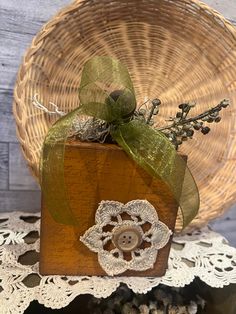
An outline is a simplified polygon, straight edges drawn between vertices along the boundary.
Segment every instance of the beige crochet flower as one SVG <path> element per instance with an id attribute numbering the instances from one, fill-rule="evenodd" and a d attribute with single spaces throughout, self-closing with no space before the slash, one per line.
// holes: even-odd
<path id="1" fill-rule="evenodd" d="M 147 200 L 135 200 L 125 204 L 115 201 L 102 201 L 97 210 L 95 218 L 95 225 L 88 229 L 80 239 L 91 251 L 98 253 L 98 261 L 100 265 L 107 274 L 112 276 L 124 273 L 127 270 L 144 271 L 153 268 L 158 254 L 158 250 L 164 247 L 169 242 L 172 231 L 163 223 L 159 219 L 155 208 Z"/>

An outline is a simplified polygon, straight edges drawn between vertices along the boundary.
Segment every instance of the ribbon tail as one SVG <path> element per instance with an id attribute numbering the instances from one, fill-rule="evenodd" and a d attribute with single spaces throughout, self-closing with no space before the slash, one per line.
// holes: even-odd
<path id="1" fill-rule="evenodd" d="M 40 164 L 41 182 L 41 186 L 44 204 L 46 204 L 47 209 L 50 213 L 56 222 L 68 225 L 76 225 L 77 223 L 70 207 L 70 203 L 67 195 L 64 174 L 64 166 L 65 144 L 72 126 L 74 120 L 79 112 L 78 108 L 57 121 L 50 129 L 45 139 Z"/>
<path id="2" fill-rule="evenodd" d="M 166 137 L 162 133 L 157 131 L 146 124 L 137 120 L 133 120 L 128 123 L 114 127 L 111 133 L 113 138 L 126 152 L 131 158 L 151 175 L 161 179 L 168 185 L 181 209 L 183 228 L 187 226 L 191 222 L 198 212 L 199 206 L 199 195 L 197 186 L 191 173 L 184 160 L 177 153 L 174 147 Z"/>

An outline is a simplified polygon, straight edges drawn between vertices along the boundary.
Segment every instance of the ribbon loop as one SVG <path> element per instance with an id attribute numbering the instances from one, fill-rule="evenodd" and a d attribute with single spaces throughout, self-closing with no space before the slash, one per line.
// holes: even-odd
<path id="1" fill-rule="evenodd" d="M 136 100 L 133 85 L 127 68 L 118 61 L 105 56 L 103 57 L 95 57 L 91 59 L 84 65 L 79 92 L 79 96 L 83 113 L 108 122 L 118 121 L 125 117 L 130 116 L 134 111 L 136 107 Z"/>

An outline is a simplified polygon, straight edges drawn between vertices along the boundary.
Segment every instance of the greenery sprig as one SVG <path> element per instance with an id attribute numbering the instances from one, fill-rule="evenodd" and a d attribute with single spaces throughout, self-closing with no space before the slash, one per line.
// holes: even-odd
<path id="1" fill-rule="evenodd" d="M 160 128 L 154 126 L 155 129 L 162 132 L 172 142 L 174 146 L 178 149 L 181 144 L 194 136 L 195 131 L 201 131 L 205 135 L 209 133 L 211 129 L 205 124 L 210 123 L 219 123 L 221 120 L 220 111 L 225 108 L 229 107 L 229 100 L 224 99 L 216 106 L 198 115 L 193 117 L 189 117 L 190 110 L 195 107 L 196 103 L 183 103 L 179 105 L 179 111 L 177 112 L 175 117 L 171 117 L 167 120 L 171 123 L 167 125 Z M 135 114 L 136 118 L 141 119 L 151 126 L 155 125 L 154 124 L 154 116 L 158 114 L 160 109 L 161 103 L 162 102 L 158 99 L 151 100 L 151 107 L 147 108 L 147 104 L 150 100 L 146 102 L 139 108 Z"/>

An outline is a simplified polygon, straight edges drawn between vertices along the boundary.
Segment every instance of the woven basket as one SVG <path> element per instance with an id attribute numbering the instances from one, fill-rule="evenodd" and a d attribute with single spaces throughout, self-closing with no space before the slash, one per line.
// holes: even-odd
<path id="1" fill-rule="evenodd" d="M 78 90 L 81 72 L 85 61 L 96 55 L 109 55 L 119 59 L 128 66 L 135 87 L 138 103 L 142 103 L 148 98 L 160 98 L 163 104 L 158 119 L 158 124 L 163 125 L 168 117 L 175 114 L 179 103 L 186 101 L 196 101 L 197 105 L 194 113 L 198 113 L 216 104 L 224 98 L 229 98 L 233 105 L 223 113 L 223 120 L 216 128 L 214 124 L 210 135 L 204 136 L 200 133 L 184 145 L 181 152 L 189 155 L 189 166 L 195 177 L 201 194 L 201 209 L 199 215 L 192 223 L 192 227 L 199 227 L 223 213 L 234 201 L 236 194 L 236 170 L 235 163 L 236 143 L 235 130 L 236 93 L 236 72 L 234 68 L 236 61 L 236 29 L 218 13 L 204 4 L 194 0 L 129 0 L 123 1 L 89 0 L 87 1 L 77 1 L 63 10 L 46 25 L 34 39 L 23 60 L 16 83 L 14 101 L 14 111 L 17 127 L 17 133 L 23 149 L 24 155 L 34 175 L 39 176 L 39 160 L 44 138 L 50 126 L 56 121 L 56 117 L 50 116 L 34 107 L 31 100 L 37 92 L 43 105 L 48 105 L 50 101 L 56 103 L 62 111 L 68 112 L 79 105 L 78 98 Z"/>

